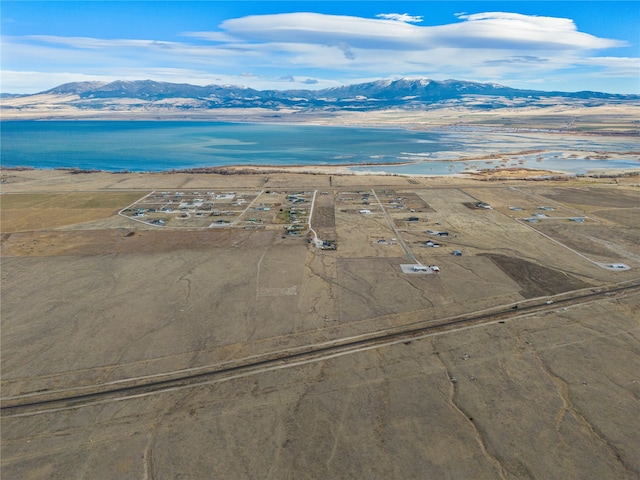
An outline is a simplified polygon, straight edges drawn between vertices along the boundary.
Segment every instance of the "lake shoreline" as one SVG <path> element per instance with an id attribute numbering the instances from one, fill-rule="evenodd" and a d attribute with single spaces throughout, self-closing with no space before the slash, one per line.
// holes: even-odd
<path id="1" fill-rule="evenodd" d="M 473 126 L 469 125 L 427 126 L 414 123 L 395 124 L 341 125 L 280 124 L 259 122 L 125 121 L 32 121 L 3 121 L 2 138 L 3 167 L 27 167 L 76 171 L 221 173 L 234 172 L 301 172 L 361 175 L 366 174 L 434 177 L 441 176 L 493 175 L 503 171 L 511 178 L 517 170 L 519 176 L 606 175 L 640 171 L 640 151 L 635 135 L 579 133 L 501 126 Z"/>
<path id="2" fill-rule="evenodd" d="M 329 166 L 311 166 L 307 165 L 273 166 L 266 165 L 262 166 L 230 165 L 231 166 L 187 169 L 174 169 L 163 171 L 111 171 L 96 169 L 91 170 L 61 167 L 57 168 L 11 167 L 0 166 L 1 184 L 11 183 L 7 180 L 14 173 L 36 172 L 43 173 L 47 176 L 61 173 L 66 175 L 90 176 L 95 174 L 114 176 L 135 176 L 140 177 L 175 176 L 194 175 L 198 177 L 279 175 L 343 177 L 374 178 L 396 177 L 401 178 L 417 178 L 433 180 L 444 179 L 452 179 L 478 181 L 502 181 L 511 180 L 534 181 L 567 181 L 572 179 L 589 178 L 608 178 L 615 179 L 620 178 L 640 177 L 640 169 L 631 171 L 623 170 L 600 171 L 587 174 L 577 174 L 539 169 L 508 167 L 477 170 L 469 170 L 462 173 L 438 174 L 406 174 L 371 172 L 361 172 L 349 170 L 348 166 L 333 167 Z"/>

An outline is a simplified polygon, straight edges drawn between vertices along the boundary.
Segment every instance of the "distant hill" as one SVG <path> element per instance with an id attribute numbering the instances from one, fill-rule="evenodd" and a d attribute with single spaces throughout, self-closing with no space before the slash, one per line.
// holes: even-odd
<path id="1" fill-rule="evenodd" d="M 5 98 L 12 98 L 25 96 L 20 94 L 4 93 L 0 93 L 0 98 L 4 99 Z"/>
<path id="2" fill-rule="evenodd" d="M 269 110 L 290 109 L 302 112 L 369 111 L 392 109 L 421 110 L 448 107 L 463 107 L 473 109 L 490 109 L 545 106 L 555 103 L 567 102 L 587 106 L 596 106 L 611 103 L 640 102 L 640 95 L 611 94 L 599 92 L 558 92 L 518 89 L 491 83 L 481 83 L 457 80 L 438 81 L 427 79 L 399 79 L 378 81 L 319 90 L 257 90 L 240 86 L 223 86 L 217 85 L 201 86 L 160 82 L 149 80 L 138 81 L 84 82 L 68 83 L 34 95 L 4 96 L 2 106 L 4 114 L 55 105 L 58 109 L 63 108 L 86 111 L 130 111 L 166 112 L 203 111 L 222 108 L 260 108 Z"/>

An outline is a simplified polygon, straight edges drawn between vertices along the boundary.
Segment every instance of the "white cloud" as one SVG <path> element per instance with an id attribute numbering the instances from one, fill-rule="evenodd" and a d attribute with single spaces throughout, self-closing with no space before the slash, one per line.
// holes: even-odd
<path id="1" fill-rule="evenodd" d="M 470 14 L 460 13 L 452 23 L 434 26 L 415 25 L 423 18 L 407 14 L 387 13 L 368 18 L 302 12 L 271 15 L 257 15 L 226 20 L 220 24 L 218 31 L 184 33 L 184 42 L 147 39 L 110 39 L 35 35 L 3 38 L 2 70 L 3 92 L 24 92 L 28 85 L 48 83 L 42 89 L 51 88 L 60 79 L 88 77 L 93 80 L 120 78 L 125 79 L 152 79 L 200 84 L 235 83 L 257 88 L 303 88 L 308 85 L 318 88 L 353 82 L 357 79 L 416 75 L 437 78 L 460 78 L 513 85 L 546 77 L 558 78 L 580 69 L 593 75 L 625 78 L 628 85 L 637 85 L 638 59 L 607 56 L 593 57 L 593 51 L 619 47 L 626 43 L 580 32 L 571 19 L 496 12 Z M 19 73 L 35 71 L 49 77 L 36 82 Z"/>
<path id="2" fill-rule="evenodd" d="M 436 26 L 417 26 L 406 22 L 420 18 L 401 14 L 385 14 L 379 19 L 309 13 L 293 13 L 242 17 L 225 21 L 220 26 L 227 35 L 241 41 L 282 42 L 304 43 L 320 45 L 338 45 L 347 44 L 353 48 L 379 49 L 426 50 L 432 47 L 527 49 L 534 50 L 584 50 L 609 48 L 626 45 L 620 41 L 601 38 L 578 31 L 572 19 L 545 17 L 499 12 L 490 12 L 472 15 L 458 14 L 459 22 Z M 205 35 L 200 31 L 201 39 Z"/>
<path id="3" fill-rule="evenodd" d="M 52 45 L 61 45 L 78 49 L 89 49 L 120 48 L 162 48 L 164 49 L 180 47 L 181 44 L 173 42 L 150 40 L 116 39 L 101 39 L 89 37 L 66 37 L 47 35 L 31 35 L 22 37 L 23 40 Z"/>
<path id="4" fill-rule="evenodd" d="M 383 20 L 346 16 L 328 15 L 313 13 L 291 13 L 285 14 L 250 16 L 224 21 L 220 27 L 230 36 L 242 41 L 260 42 L 301 43 L 332 46 L 346 44 L 353 48 L 381 48 L 395 46 L 399 48 L 416 48 L 415 37 L 420 28 L 401 21 L 381 19 Z"/>
<path id="5" fill-rule="evenodd" d="M 497 12 L 488 12 L 472 15 L 460 14 L 457 16 L 465 22 L 439 27 L 435 27 L 443 31 L 442 39 L 466 47 L 481 47 L 524 48 L 542 50 L 575 50 L 602 49 L 623 46 L 627 43 L 616 40 L 600 38 L 589 34 L 579 32 L 572 19 L 525 15 L 513 13 Z"/>
<path id="6" fill-rule="evenodd" d="M 592 57 L 590 58 L 583 59 L 576 63 L 578 63 L 582 65 L 594 67 L 600 67 L 602 76 L 619 77 L 635 77 L 636 79 L 640 79 L 640 58 L 618 57 Z"/>
<path id="7" fill-rule="evenodd" d="M 386 14 L 380 14 L 376 15 L 377 18 L 381 18 L 383 19 L 399 21 L 407 23 L 419 23 L 423 21 L 423 16 L 412 16 L 406 13 L 405 14 L 391 13 Z"/>
<path id="8" fill-rule="evenodd" d="M 138 53 L 143 55 L 158 54 L 162 55 L 219 56 L 236 56 L 239 46 L 230 44 L 226 46 L 195 45 L 190 43 L 132 39 L 104 39 L 88 37 L 71 37 L 36 35 L 30 35 L 21 37 L 2 37 L 2 44 L 11 47 L 6 49 L 9 54 L 14 54 L 17 47 L 47 50 L 51 51 L 58 49 L 68 55 L 87 53 L 89 55 L 95 56 L 96 51 L 102 54 L 114 53 L 124 56 L 123 54 Z"/>

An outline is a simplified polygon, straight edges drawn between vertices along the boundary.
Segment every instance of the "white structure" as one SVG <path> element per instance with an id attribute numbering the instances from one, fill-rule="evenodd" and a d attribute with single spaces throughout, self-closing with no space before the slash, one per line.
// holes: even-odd
<path id="1" fill-rule="evenodd" d="M 436 266 L 426 266 L 419 264 L 404 264 L 400 265 L 401 269 L 402 269 L 403 273 L 408 274 L 432 274 L 440 272 L 440 268 Z"/>

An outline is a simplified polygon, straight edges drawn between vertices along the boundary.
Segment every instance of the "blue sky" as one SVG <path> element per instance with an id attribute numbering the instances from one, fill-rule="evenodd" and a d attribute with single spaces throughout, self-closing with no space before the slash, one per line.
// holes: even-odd
<path id="1" fill-rule="evenodd" d="M 12 93 L 36 93 L 66 82 L 92 80 L 100 81 L 149 79 L 202 85 L 213 84 L 244 85 L 259 89 L 315 89 L 387 78 L 424 77 L 437 80 L 456 79 L 497 83 L 519 88 L 572 91 L 591 90 L 619 93 L 640 93 L 640 1 L 512 1 L 508 2 L 406 1 L 168 1 L 1 1 L 2 34 L 0 91 Z"/>

